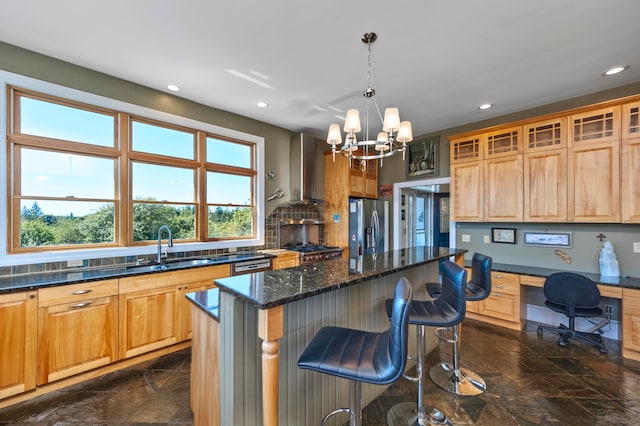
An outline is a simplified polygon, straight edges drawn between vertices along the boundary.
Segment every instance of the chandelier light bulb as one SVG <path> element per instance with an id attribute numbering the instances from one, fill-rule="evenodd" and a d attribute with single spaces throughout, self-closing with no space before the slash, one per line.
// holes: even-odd
<path id="1" fill-rule="evenodd" d="M 338 145 L 342 143 L 342 137 L 339 124 L 335 123 L 330 125 L 327 138 L 327 143 L 333 145 Z"/>

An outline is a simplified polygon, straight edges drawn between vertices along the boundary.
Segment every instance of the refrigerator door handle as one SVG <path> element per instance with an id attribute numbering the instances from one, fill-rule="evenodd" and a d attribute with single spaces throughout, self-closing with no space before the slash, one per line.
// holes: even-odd
<path id="1" fill-rule="evenodd" d="M 376 209 L 374 209 L 372 215 L 372 225 L 373 229 L 372 242 L 372 246 L 373 252 L 377 252 L 377 246 L 379 231 L 379 219 L 378 214 Z"/>

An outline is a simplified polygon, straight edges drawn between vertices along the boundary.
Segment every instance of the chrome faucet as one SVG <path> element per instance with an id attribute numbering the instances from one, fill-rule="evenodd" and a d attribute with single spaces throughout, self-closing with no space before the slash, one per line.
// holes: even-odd
<path id="1" fill-rule="evenodd" d="M 158 230 L 158 246 L 157 259 L 157 263 L 161 263 L 162 259 L 162 240 L 161 238 L 163 229 L 167 231 L 168 235 L 168 242 L 167 247 L 173 247 L 172 235 L 171 231 L 169 227 L 165 225 L 162 225 Z"/>

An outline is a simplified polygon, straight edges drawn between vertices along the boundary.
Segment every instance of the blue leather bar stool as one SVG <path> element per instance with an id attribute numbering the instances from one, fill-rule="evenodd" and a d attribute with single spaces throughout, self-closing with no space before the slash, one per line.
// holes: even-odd
<path id="1" fill-rule="evenodd" d="M 329 326 L 321 328 L 309 343 L 299 358 L 298 363 L 299 368 L 308 369 L 350 380 L 350 407 L 337 409 L 326 415 L 320 424 L 324 425 L 330 416 L 343 412 L 349 412 L 351 416 L 350 426 L 358 426 L 362 425 L 361 382 L 383 385 L 396 381 L 402 374 L 405 368 L 408 349 L 408 314 L 412 293 L 411 283 L 405 278 L 401 278 L 396 285 L 391 308 L 391 319 L 390 328 L 383 332 L 370 332 L 346 328 Z"/>
<path id="2" fill-rule="evenodd" d="M 486 389 L 486 383 L 478 374 L 466 368 L 460 367 L 460 332 L 459 325 L 453 325 L 450 339 L 443 339 L 453 344 L 453 363 L 439 363 L 430 369 L 429 374 L 433 382 L 441 388 L 457 395 L 472 396 L 482 394 Z M 472 260 L 471 277 L 466 284 L 466 301 L 478 301 L 486 299 L 491 294 L 491 278 L 492 258 L 479 253 L 474 253 Z"/>
<path id="3" fill-rule="evenodd" d="M 417 335 L 416 378 L 404 376 L 411 381 L 416 381 L 418 385 L 417 405 L 412 403 L 402 403 L 394 405 L 387 414 L 387 424 L 392 425 L 408 425 L 449 424 L 449 420 L 445 414 L 436 409 L 426 413 L 424 402 L 425 332 L 426 326 L 432 326 L 441 327 L 436 330 L 436 334 L 443 328 L 457 325 L 464 319 L 466 311 L 465 288 L 467 274 L 465 269 L 450 261 L 445 261 L 442 265 L 442 284 L 441 295 L 437 299 L 426 301 L 412 301 L 409 316 L 409 323 L 417 326 Z M 391 300 L 387 300 L 387 314 L 391 312 Z"/>

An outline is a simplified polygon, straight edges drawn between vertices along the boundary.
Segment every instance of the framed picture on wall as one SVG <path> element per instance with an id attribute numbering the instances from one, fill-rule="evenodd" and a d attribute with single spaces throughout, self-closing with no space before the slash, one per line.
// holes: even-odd
<path id="1" fill-rule="evenodd" d="M 407 165 L 406 175 L 408 179 L 415 179 L 438 175 L 438 155 L 439 135 L 426 138 L 418 139 L 408 144 L 407 149 Z"/>
<path id="2" fill-rule="evenodd" d="M 516 244 L 516 230 L 513 228 L 492 228 L 491 237 L 491 241 L 494 243 L 499 243 Z"/>

